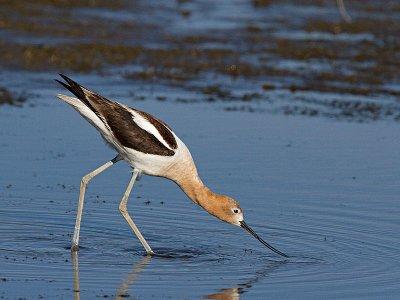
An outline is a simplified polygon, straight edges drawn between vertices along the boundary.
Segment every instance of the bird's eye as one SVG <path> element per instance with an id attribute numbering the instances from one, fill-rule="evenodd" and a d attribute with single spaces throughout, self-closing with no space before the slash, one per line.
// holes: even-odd
<path id="1" fill-rule="evenodd" d="M 233 211 L 234 213 L 238 213 L 240 211 L 238 209 L 234 209 Z"/>

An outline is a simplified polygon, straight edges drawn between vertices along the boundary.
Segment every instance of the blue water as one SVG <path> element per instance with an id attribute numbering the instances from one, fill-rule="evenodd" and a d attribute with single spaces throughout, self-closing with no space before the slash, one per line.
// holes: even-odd
<path id="1" fill-rule="evenodd" d="M 369 123 L 340 122 L 322 118 L 291 117 L 271 114 L 223 111 L 221 104 L 186 104 L 156 101 L 159 89 L 116 79 L 107 84 L 107 79 L 91 75 L 75 77 L 89 86 L 128 105 L 147 111 L 166 121 L 190 148 L 204 182 L 216 191 L 228 194 L 236 198 L 244 209 L 246 220 L 263 238 L 293 258 L 284 261 L 239 228 L 220 222 L 193 204 L 175 184 L 163 179 L 144 176 L 134 188 L 128 208 L 140 229 L 154 250 L 168 257 L 146 258 L 140 244 L 118 212 L 118 204 L 129 178 L 129 167 L 122 162 L 93 180 L 88 188 L 81 233 L 81 249 L 73 260 L 69 248 L 74 223 L 80 177 L 113 157 L 114 153 L 106 147 L 96 131 L 71 108 L 57 100 L 54 95 L 62 90 L 50 82 L 54 74 L 39 74 L 30 86 L 31 98 L 23 108 L 1 106 L 0 112 L 0 296 L 6 299 L 27 298 L 89 299 L 99 297 L 146 299 L 199 299 L 264 299 L 268 297 L 298 299 L 375 298 L 396 299 L 400 292 L 400 253 L 399 155 L 400 145 L 398 124 L 384 121 Z M 11 87 L 18 87 L 18 73 L 9 73 L 7 79 Z M 148 101 L 134 101 L 128 91 L 145 94 Z"/>
<path id="2" fill-rule="evenodd" d="M 246 221 L 260 236 L 291 257 L 287 261 L 273 253 L 240 228 L 220 222 L 192 203 L 175 184 L 164 179 L 145 176 L 134 186 L 128 208 L 140 230 L 158 256 L 146 258 L 144 250 L 118 211 L 118 205 L 130 177 L 130 168 L 122 161 L 92 181 L 87 191 L 81 232 L 80 251 L 72 256 L 69 250 L 74 224 L 81 177 L 115 156 L 92 127 L 55 95 L 65 91 L 53 81 L 60 69 L 57 64 L 47 73 L 0 68 L 0 86 L 26 98 L 22 107 L 0 105 L 0 299 L 269 299 L 398 299 L 400 294 L 400 187 L 399 82 L 396 61 L 398 6 L 394 0 L 383 7 L 378 1 L 358 2 L 344 1 L 356 25 L 342 24 L 335 1 L 273 1 L 265 6 L 254 5 L 255 1 L 188 1 L 164 2 L 155 0 L 129 3 L 123 8 L 112 9 L 93 7 L 67 9 L 43 5 L 48 14 L 40 16 L 38 7 L 30 14 L 23 10 L 24 21 L 36 20 L 34 25 L 61 25 L 57 34 L 32 28 L 9 29 L 5 21 L 0 31 L 1 47 L 11 44 L 54 46 L 63 43 L 93 42 L 93 44 L 136 45 L 148 50 L 172 49 L 234 51 L 223 69 L 215 58 L 199 56 L 200 73 L 168 55 L 160 66 L 146 60 L 146 55 L 124 65 L 109 66 L 85 75 L 67 72 L 71 77 L 106 96 L 155 115 L 168 123 L 191 150 L 203 181 L 213 190 L 235 197 L 244 209 Z M 122 21 L 130 25 L 127 31 L 112 34 L 103 27 L 97 32 L 87 32 L 85 24 L 104 19 L 111 29 Z M 167 73 L 139 82 L 126 75 L 155 69 Z M 76 33 L 79 28 L 72 26 L 74 18 L 82 23 L 82 34 L 62 36 L 63 28 Z M 181 81 L 168 80 L 168 74 L 189 75 Z M 275 45 L 289 40 L 292 54 Z M 313 51 L 299 56 L 293 44 Z M 7 9 L 13 19 L 20 20 L 19 10 Z M 231 67 L 245 68 L 236 75 L 226 71 Z M 228 94 L 209 93 L 203 90 L 219 88 Z M 364 55 L 375 51 L 382 51 L 382 56 Z M 317 19 L 328 27 L 312 25 Z M 337 56 L 326 53 L 332 48 Z"/>

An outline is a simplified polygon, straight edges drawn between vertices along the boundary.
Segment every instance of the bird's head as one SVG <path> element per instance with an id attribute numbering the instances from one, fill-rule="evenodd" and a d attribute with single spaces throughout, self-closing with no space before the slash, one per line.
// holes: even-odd
<path id="1" fill-rule="evenodd" d="M 213 215 L 223 221 L 241 227 L 251 234 L 265 246 L 276 253 L 282 256 L 287 258 L 288 256 L 270 245 L 260 237 L 258 235 L 254 230 L 245 223 L 243 211 L 238 202 L 232 198 L 224 195 L 218 195 L 218 196 L 213 203 L 212 209 L 206 209 L 209 213 Z"/>
<path id="2" fill-rule="evenodd" d="M 229 223 L 233 225 L 240 226 L 240 222 L 244 220 L 243 212 L 238 202 L 232 198 L 224 195 L 218 195 L 218 198 L 212 203 L 214 204 L 211 210 L 206 209 L 213 215 L 223 221 Z"/>

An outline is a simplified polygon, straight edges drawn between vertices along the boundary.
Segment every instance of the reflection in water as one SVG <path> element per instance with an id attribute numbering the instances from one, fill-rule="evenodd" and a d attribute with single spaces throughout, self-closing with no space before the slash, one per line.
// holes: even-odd
<path id="1" fill-rule="evenodd" d="M 130 272 L 126 278 L 122 283 L 117 290 L 116 297 L 116 299 L 120 300 L 129 297 L 128 290 L 131 285 L 135 282 L 139 275 L 149 263 L 151 259 L 151 256 L 145 256 L 133 265 L 132 271 Z"/>
<path id="2" fill-rule="evenodd" d="M 76 251 L 72 251 L 71 254 L 71 258 L 73 269 L 73 286 L 74 300 L 80 300 L 80 290 L 79 271 L 78 252 Z"/>
<path id="3" fill-rule="evenodd" d="M 206 299 L 223 300 L 239 300 L 241 294 L 249 290 L 254 284 L 274 271 L 287 262 L 288 261 L 280 261 L 278 262 L 274 262 L 268 265 L 261 270 L 256 272 L 255 275 L 245 282 L 237 284 L 236 287 L 228 288 L 221 289 L 218 293 L 210 294 L 205 296 Z"/>
<path id="4" fill-rule="evenodd" d="M 128 275 L 122 283 L 117 290 L 115 299 L 120 299 L 118 300 L 124 299 L 130 296 L 128 292 L 129 287 L 135 282 L 139 274 L 141 273 L 151 260 L 151 256 L 145 256 L 133 265 L 132 271 Z M 80 289 L 79 268 L 78 255 L 78 251 L 72 251 L 71 254 L 72 259 L 71 259 L 73 267 L 73 286 L 74 300 L 80 300 Z"/>
<path id="5" fill-rule="evenodd" d="M 206 299 L 223 300 L 239 300 L 240 298 L 241 289 L 237 287 L 233 288 L 222 289 L 217 293 L 208 295 L 205 297 Z"/>
<path id="6" fill-rule="evenodd" d="M 209 294 L 205 296 L 206 299 L 223 300 L 236 300 L 240 299 L 240 294 L 241 294 L 247 291 L 257 282 L 270 274 L 281 266 L 287 263 L 287 261 L 278 261 L 267 264 L 263 269 L 258 271 L 246 281 L 238 284 L 234 287 L 221 289 L 218 293 Z M 132 269 L 124 280 L 120 285 L 117 290 L 115 299 L 121 300 L 130 297 L 128 291 L 137 279 L 139 275 L 152 260 L 152 256 L 146 256 L 141 258 L 138 262 L 134 263 Z M 80 284 L 79 273 L 78 252 L 76 251 L 71 252 L 73 268 L 73 286 L 74 300 L 80 300 Z"/>

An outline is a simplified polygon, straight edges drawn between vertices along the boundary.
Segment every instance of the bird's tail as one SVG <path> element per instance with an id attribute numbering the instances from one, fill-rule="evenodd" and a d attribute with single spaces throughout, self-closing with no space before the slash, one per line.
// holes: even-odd
<path id="1" fill-rule="evenodd" d="M 68 96 L 66 95 L 61 94 L 57 94 L 57 97 L 61 100 L 69 104 L 74 107 L 76 107 L 83 104 L 82 101 L 77 98 Z"/>
<path id="2" fill-rule="evenodd" d="M 59 75 L 67 82 L 65 83 L 56 79 L 56 81 L 62 85 L 77 97 L 71 97 L 66 95 L 60 94 L 57 95 L 58 98 L 72 106 L 76 110 L 88 121 L 102 132 L 107 132 L 104 122 L 101 120 L 101 116 L 97 108 L 102 104 L 100 103 L 106 104 L 110 101 L 95 93 L 85 88 L 66 76 L 61 74 Z"/>
<path id="3" fill-rule="evenodd" d="M 63 82 L 57 79 L 55 80 L 67 89 L 73 94 L 81 101 L 90 109 L 95 113 L 99 115 L 101 110 L 102 106 L 106 106 L 112 102 L 100 95 L 84 87 L 68 77 L 62 74 L 58 74 L 66 81 Z M 68 103 L 70 103 L 65 98 L 60 98 Z"/>

